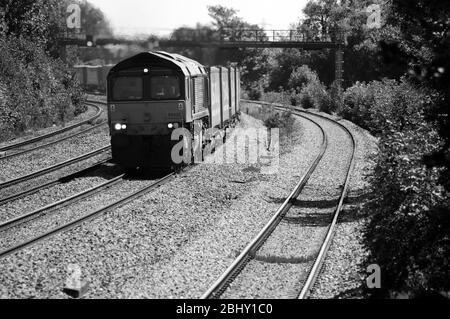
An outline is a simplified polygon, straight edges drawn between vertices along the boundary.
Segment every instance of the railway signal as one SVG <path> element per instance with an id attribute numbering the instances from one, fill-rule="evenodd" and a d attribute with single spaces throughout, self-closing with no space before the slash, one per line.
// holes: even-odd
<path id="1" fill-rule="evenodd" d="M 93 35 L 86 35 L 85 46 L 90 47 L 96 46 L 95 45 L 95 41 L 94 43 Z"/>

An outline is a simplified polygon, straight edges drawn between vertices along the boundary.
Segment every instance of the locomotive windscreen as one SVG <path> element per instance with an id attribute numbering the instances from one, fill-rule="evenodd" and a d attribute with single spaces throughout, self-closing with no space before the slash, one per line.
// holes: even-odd
<path id="1" fill-rule="evenodd" d="M 162 75 L 160 76 L 152 76 L 150 81 L 150 85 L 151 99 L 159 99 L 157 100 L 166 99 L 176 99 L 180 98 L 180 82 L 178 77 L 173 75 Z"/>
<path id="2" fill-rule="evenodd" d="M 113 78 L 112 87 L 112 98 L 117 101 L 124 100 L 141 100 L 143 97 L 143 81 L 142 77 L 138 76 L 122 76 Z"/>
<path id="3" fill-rule="evenodd" d="M 178 75 L 170 74 L 161 74 L 161 72 L 150 72 L 150 74 L 140 75 L 121 75 L 112 77 L 111 86 L 112 95 L 111 96 L 112 100 L 117 101 L 157 100 L 176 100 L 181 98 L 183 92 L 180 84 L 180 78 Z"/>

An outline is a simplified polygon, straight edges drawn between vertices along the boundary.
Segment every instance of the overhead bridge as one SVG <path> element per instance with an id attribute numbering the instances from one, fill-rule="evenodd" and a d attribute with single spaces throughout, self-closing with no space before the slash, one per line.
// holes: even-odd
<path id="1" fill-rule="evenodd" d="M 335 49 L 342 45 L 342 36 L 328 35 L 314 35 L 310 32 L 295 30 L 272 30 L 250 29 L 242 29 L 238 30 L 224 29 L 217 32 L 210 32 L 202 30 L 197 30 L 187 29 L 182 32 L 173 34 L 169 40 L 159 40 L 159 46 L 164 47 L 203 47 L 236 48 L 248 47 L 259 48 L 299 48 L 307 50 L 319 50 L 328 48 Z"/>
<path id="2" fill-rule="evenodd" d="M 123 39 L 117 38 L 99 38 L 94 41 L 83 37 L 74 37 L 62 36 L 59 43 L 64 46 L 72 44 L 84 46 L 89 42 L 88 46 L 94 45 L 99 46 L 111 44 L 134 44 L 148 46 L 155 48 L 188 48 L 193 47 L 208 48 L 212 47 L 225 49 L 234 48 L 296 48 L 306 50 L 314 50 L 333 49 L 335 53 L 335 78 L 340 92 L 343 74 L 343 52 L 344 40 L 343 33 L 330 30 L 326 33 L 314 32 L 307 30 L 273 30 L 251 29 L 228 29 L 224 28 L 219 30 L 201 29 L 180 28 L 173 32 L 169 39 L 156 41 Z"/>
<path id="3" fill-rule="evenodd" d="M 335 42 L 301 42 L 303 43 L 284 41 L 273 42 L 265 41 L 216 41 L 200 42 L 177 40 L 163 40 L 159 42 L 159 47 L 182 47 L 186 48 L 191 47 L 200 47 L 205 48 L 209 47 L 226 48 L 300 48 L 306 50 L 319 50 L 329 48 L 334 49 L 339 47 L 339 44 Z"/>
<path id="4" fill-rule="evenodd" d="M 218 31 L 185 29 L 179 29 L 179 32 L 173 34 L 169 40 L 160 40 L 157 46 L 167 48 L 173 48 L 180 47 L 184 48 L 195 47 L 205 48 L 212 47 L 227 49 L 225 48 L 296 48 L 306 50 L 314 50 L 333 49 L 335 53 L 335 79 L 339 92 L 341 92 L 343 75 L 343 52 L 344 38 L 343 33 L 335 31 L 331 31 L 325 34 L 320 34 L 302 30 L 272 30 L 250 29 L 223 29 Z"/>

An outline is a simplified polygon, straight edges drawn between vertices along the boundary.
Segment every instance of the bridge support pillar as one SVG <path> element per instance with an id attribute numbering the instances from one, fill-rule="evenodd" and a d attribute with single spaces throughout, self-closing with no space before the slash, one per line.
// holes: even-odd
<path id="1" fill-rule="evenodd" d="M 342 97 L 343 87 L 342 89 L 343 81 L 343 49 L 342 45 L 338 45 L 336 49 L 335 50 L 335 79 L 337 87 L 337 91 L 339 99 L 339 100 L 340 105 L 343 101 L 342 102 Z"/>

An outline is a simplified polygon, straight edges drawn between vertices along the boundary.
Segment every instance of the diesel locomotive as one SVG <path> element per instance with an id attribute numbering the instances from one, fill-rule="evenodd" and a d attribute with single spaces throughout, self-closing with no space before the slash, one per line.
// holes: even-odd
<path id="1" fill-rule="evenodd" d="M 212 128 L 220 132 L 233 123 L 240 111 L 240 72 L 238 68 L 230 67 L 205 67 L 198 62 L 181 55 L 158 51 L 153 52 L 144 52 L 124 60 L 112 67 L 107 76 L 107 88 L 108 122 L 110 130 L 112 154 L 113 160 L 121 165 L 124 169 L 172 167 L 176 165 L 171 155 L 171 150 L 178 141 L 171 138 L 173 130 L 183 128 L 195 135 L 194 131 L 203 133 Z M 196 134 L 201 137 L 195 147 L 203 147 L 208 141 L 204 134 Z"/>

